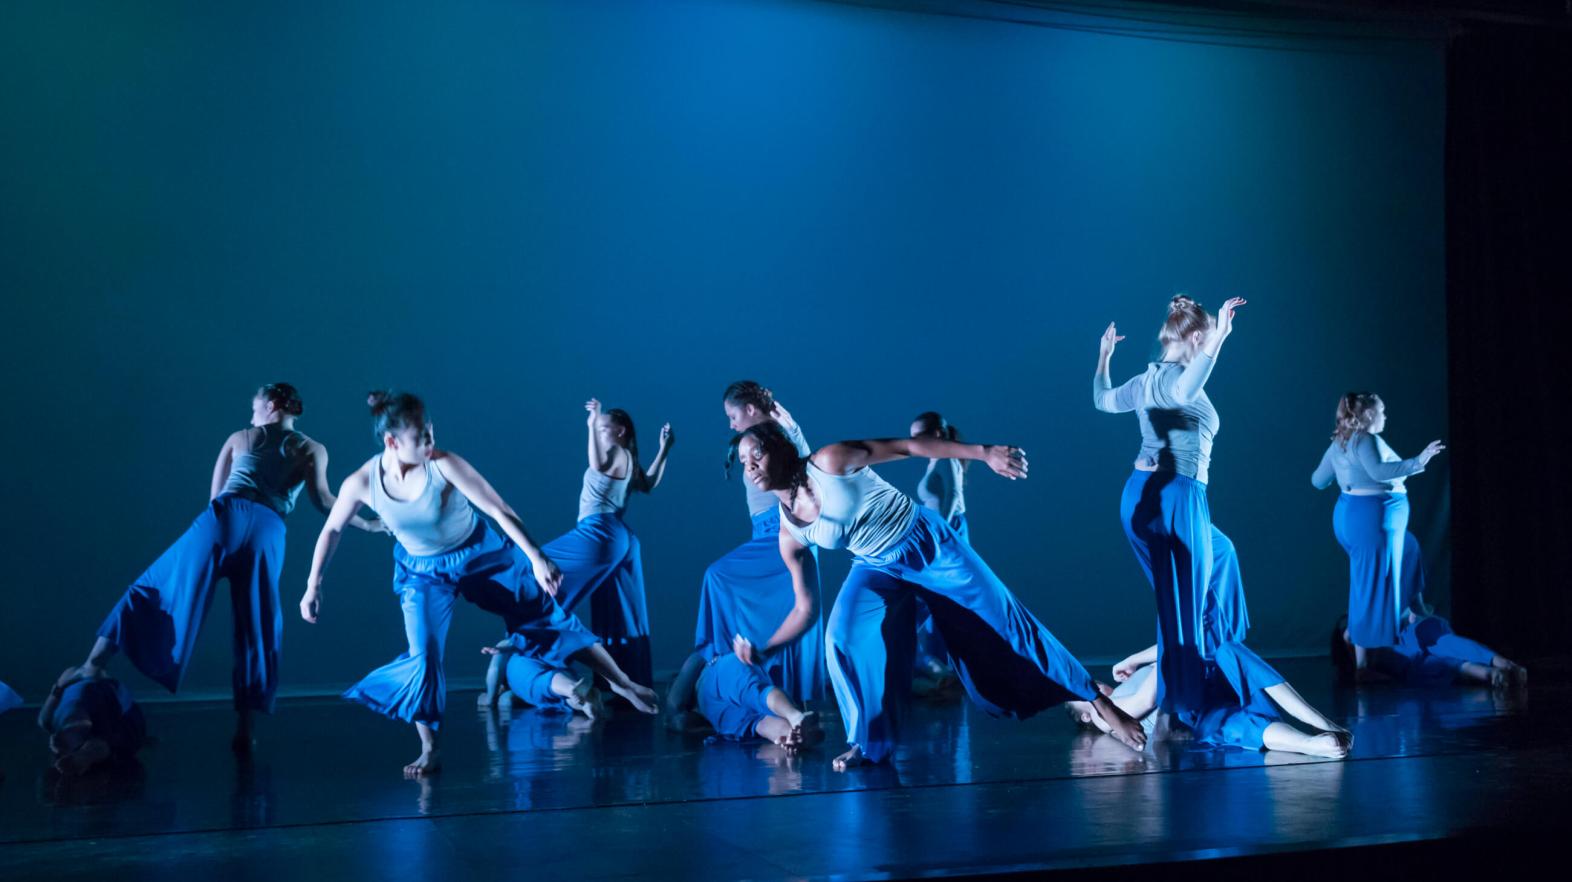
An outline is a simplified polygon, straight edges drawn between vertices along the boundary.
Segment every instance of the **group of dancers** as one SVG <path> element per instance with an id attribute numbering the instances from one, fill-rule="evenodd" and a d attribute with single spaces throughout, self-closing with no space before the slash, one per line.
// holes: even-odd
<path id="1" fill-rule="evenodd" d="M 227 579 L 234 607 L 235 749 L 252 748 L 252 715 L 274 709 L 283 618 L 279 597 L 286 524 L 302 489 L 325 516 L 298 611 L 307 622 L 332 621 L 328 570 L 346 527 L 393 535 L 393 589 L 404 615 L 406 650 L 346 690 L 344 697 L 416 728 L 422 750 L 404 774 L 423 777 L 439 770 L 446 636 L 459 598 L 501 619 L 502 637 L 491 646 L 482 705 L 516 702 L 598 718 L 606 712 L 602 686 L 637 712 L 665 712 L 669 726 L 735 740 L 764 739 L 796 752 L 826 737 L 813 706 L 830 683 L 845 727 L 846 749 L 832 760 L 837 770 L 886 760 L 899 743 L 903 712 L 916 684 L 953 683 L 989 715 L 1024 719 L 1054 705 L 1138 751 L 1152 738 L 1187 737 L 1205 745 L 1280 750 L 1341 759 L 1351 749 L 1351 733 L 1315 709 L 1244 642 L 1250 620 L 1235 545 L 1213 524 L 1205 489 L 1218 416 L 1205 390 L 1244 299 L 1229 299 L 1214 317 L 1187 296 L 1176 296 L 1159 333 L 1162 357 L 1118 387 L 1111 380 L 1111 359 L 1121 337 L 1112 323 L 1102 336 L 1092 391 L 1096 410 L 1137 415 L 1142 443 L 1119 505 L 1125 535 L 1153 589 L 1157 642 L 1113 666 L 1114 687 L 1098 683 L 974 549 L 965 517 L 964 485 L 971 460 L 1010 480 L 1028 478 L 1028 459 L 1020 446 L 966 443 L 938 412 L 922 413 L 904 437 L 842 441 L 813 449 L 792 414 L 758 382 L 733 382 L 721 401 L 733 435 L 727 469 L 742 476 L 753 535 L 704 572 L 693 647 L 662 702 L 650 687 L 653 675 L 640 544 L 622 517 L 633 492 L 653 493 L 663 481 L 674 436 L 668 423 L 647 466 L 629 413 L 587 402 L 587 456 L 576 526 L 558 539 L 539 544 L 493 484 L 455 451 L 437 447 L 427 406 L 412 393 L 374 393 L 368 401 L 379 451 L 331 491 L 326 447 L 294 428 L 304 408 L 294 386 L 263 385 L 252 399 L 252 424 L 227 438 L 214 467 L 209 504 L 182 536 L 136 579 L 102 624 L 85 661 L 62 672 L 39 715 L 60 769 L 77 772 L 136 752 L 146 728 L 129 690 L 106 672 L 116 653 L 171 692 L 178 690 L 218 582 Z M 1355 681 L 1526 683 L 1526 669 L 1459 635 L 1429 611 L 1404 483 L 1444 449 L 1440 441 L 1403 460 L 1384 442 L 1385 406 L 1373 393 L 1349 393 L 1338 404 L 1334 436 L 1311 480 L 1317 488 L 1340 486 L 1333 527 L 1351 562 L 1348 612 L 1333 633 L 1334 658 Z M 822 614 L 819 555 L 845 549 L 852 567 L 827 615 Z M 880 478 L 873 466 L 914 457 L 928 460 L 915 500 Z M 0 683 L 0 710 L 21 700 Z"/>

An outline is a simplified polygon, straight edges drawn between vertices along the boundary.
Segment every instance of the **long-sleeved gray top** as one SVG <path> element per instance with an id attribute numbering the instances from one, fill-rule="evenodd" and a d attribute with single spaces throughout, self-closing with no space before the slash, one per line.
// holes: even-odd
<path id="1" fill-rule="evenodd" d="M 1312 484 L 1318 489 L 1324 489 L 1335 480 L 1343 491 L 1378 491 L 1396 493 L 1406 493 L 1405 478 L 1424 470 L 1424 466 L 1417 457 L 1401 459 L 1379 435 L 1357 432 L 1344 444 L 1334 439 L 1328 447 L 1311 477 Z"/>
<path id="2" fill-rule="evenodd" d="M 1101 372 L 1094 377 L 1093 392 L 1094 407 L 1108 413 L 1136 412 L 1140 425 L 1142 442 L 1136 465 L 1181 474 L 1207 484 L 1211 449 L 1221 420 L 1203 389 L 1215 364 L 1215 357 L 1199 351 L 1189 363 L 1160 362 L 1149 364 L 1145 372 L 1114 388 Z"/>

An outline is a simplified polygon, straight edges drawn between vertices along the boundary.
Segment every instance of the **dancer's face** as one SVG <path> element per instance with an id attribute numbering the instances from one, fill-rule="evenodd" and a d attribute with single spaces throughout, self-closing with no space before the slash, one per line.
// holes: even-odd
<path id="1" fill-rule="evenodd" d="M 1379 434 L 1384 431 L 1386 424 L 1386 411 L 1384 403 L 1378 400 L 1372 409 L 1370 415 L 1370 420 L 1368 430 L 1370 434 Z"/>
<path id="2" fill-rule="evenodd" d="M 750 436 L 743 439 L 738 446 L 738 457 L 744 471 L 745 478 L 756 487 L 764 491 L 772 490 L 768 476 L 769 458 L 763 447 L 756 438 Z"/>
<path id="3" fill-rule="evenodd" d="M 722 404 L 728 420 L 729 428 L 734 432 L 741 432 L 763 421 L 767 416 L 752 404 L 740 405 L 727 401 Z"/>
<path id="4" fill-rule="evenodd" d="M 430 460 L 434 451 L 434 427 L 427 421 L 421 428 L 405 427 L 396 432 L 385 433 L 384 438 L 386 447 L 393 452 L 399 461 L 408 465 L 417 465 Z"/>
<path id="5" fill-rule="evenodd" d="M 625 427 L 617 424 L 607 414 L 602 414 L 597 418 L 595 429 L 598 437 L 604 445 L 619 447 L 625 447 L 627 443 Z"/>

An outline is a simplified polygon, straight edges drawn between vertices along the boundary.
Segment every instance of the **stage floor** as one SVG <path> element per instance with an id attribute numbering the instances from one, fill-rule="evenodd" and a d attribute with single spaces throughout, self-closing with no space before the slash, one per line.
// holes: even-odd
<path id="1" fill-rule="evenodd" d="M 963 701 L 915 704 L 903 747 L 891 764 L 837 774 L 828 765 L 840 745 L 832 706 L 827 715 L 830 743 L 794 759 L 767 745 L 714 744 L 666 732 L 655 720 L 625 711 L 596 725 L 528 710 L 492 715 L 475 709 L 473 692 L 453 692 L 444 729 L 445 769 L 435 780 L 405 781 L 399 768 L 417 752 L 413 732 L 340 700 L 288 700 L 260 729 L 261 743 L 251 761 L 239 762 L 227 748 L 232 716 L 225 703 L 145 704 L 155 744 L 143 752 L 140 768 L 67 781 L 48 771 L 46 744 L 24 709 L 0 717 L 0 878 L 131 879 L 180 876 L 301 881 L 331 878 L 434 879 L 452 872 L 582 880 L 649 875 L 710 879 L 869 878 L 1033 872 L 1271 854 L 1501 833 L 1513 837 L 1564 829 L 1562 803 L 1572 784 L 1566 735 L 1572 692 L 1542 669 L 1526 696 L 1471 690 L 1335 689 L 1327 662 L 1313 658 L 1276 663 L 1308 699 L 1356 732 L 1349 761 L 1164 745 L 1137 755 L 1108 738 L 1080 733 L 1057 711 L 1023 723 L 990 719 Z"/>

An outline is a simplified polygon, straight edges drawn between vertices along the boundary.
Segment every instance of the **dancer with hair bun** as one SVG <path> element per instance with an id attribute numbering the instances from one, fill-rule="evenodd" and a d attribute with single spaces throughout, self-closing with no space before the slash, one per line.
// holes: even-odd
<path id="1" fill-rule="evenodd" d="M 1116 344 L 1124 339 L 1111 322 L 1102 336 L 1093 386 L 1093 406 L 1106 413 L 1136 412 L 1143 441 L 1121 498 L 1121 520 L 1128 540 L 1153 589 L 1157 616 L 1157 702 L 1160 710 L 1177 715 L 1182 724 L 1194 727 L 1208 705 L 1207 686 L 1213 672 L 1205 616 L 1221 602 L 1209 586 L 1213 565 L 1212 525 L 1206 494 L 1211 448 L 1220 420 L 1204 389 L 1223 344 L 1233 331 L 1235 311 L 1247 302 L 1241 297 L 1227 300 L 1215 319 L 1191 298 L 1181 295 L 1173 297 L 1158 338 L 1163 348 L 1161 359 L 1118 387 L 1111 383 L 1110 364 Z"/>
<path id="2" fill-rule="evenodd" d="M 1423 607 L 1423 596 L 1405 597 L 1403 589 L 1407 568 L 1418 566 L 1419 542 L 1407 529 L 1410 511 L 1405 479 L 1421 472 L 1445 447 L 1440 440 L 1432 441 L 1417 456 L 1402 460 L 1380 436 L 1387 424 L 1386 406 L 1378 395 L 1368 392 L 1348 392 L 1338 402 L 1334 435 L 1311 477 L 1312 485 L 1321 490 L 1336 482 L 1341 491 L 1333 515 L 1334 534 L 1351 561 L 1347 620 L 1348 634 L 1355 656 L 1356 679 L 1367 670 L 1366 649 L 1396 646 L 1412 600 Z"/>
<path id="3" fill-rule="evenodd" d="M 231 433 L 220 450 L 212 475 L 209 505 L 190 527 L 132 584 L 98 630 L 98 637 L 80 671 L 85 679 L 102 679 L 111 656 L 120 651 L 145 675 L 172 692 L 178 691 L 219 580 L 228 579 L 233 606 L 234 634 L 233 695 L 238 719 L 232 747 L 241 752 L 253 747 L 251 712 L 272 713 L 278 684 L 278 661 L 283 619 L 277 591 L 285 553 L 285 518 L 292 512 L 303 487 L 319 510 L 326 514 L 337 504 L 327 480 L 328 453 L 324 446 L 293 428 L 304 407 L 297 389 L 288 383 L 272 383 L 259 388 L 252 398 L 250 427 Z M 381 524 L 353 516 L 352 508 L 344 521 L 362 530 L 381 532 Z"/>
<path id="4" fill-rule="evenodd" d="M 369 397 L 374 433 L 383 450 L 345 480 L 316 544 L 308 586 L 299 604 L 302 617 L 310 623 L 318 621 L 324 596 L 324 578 L 342 532 L 361 504 L 377 512 L 396 538 L 394 584 L 403 611 L 408 649 L 398 659 L 370 673 L 343 695 L 389 717 L 414 724 L 421 741 L 421 755 L 403 768 L 407 777 L 427 776 L 441 769 L 437 732 L 447 702 L 443 656 L 454 605 L 460 597 L 502 618 L 516 652 L 553 671 L 567 672 L 570 661 L 580 660 L 606 679 L 612 690 L 646 713 L 656 712 L 654 691 L 629 679 L 591 632 L 552 599 L 563 577 L 557 566 L 532 540 L 518 516 L 477 470 L 455 453 L 435 448 L 433 427 L 423 401 L 409 393 L 376 392 Z M 497 522 L 504 536 L 499 536 L 476 510 Z"/>

